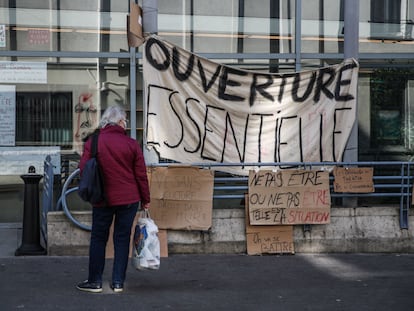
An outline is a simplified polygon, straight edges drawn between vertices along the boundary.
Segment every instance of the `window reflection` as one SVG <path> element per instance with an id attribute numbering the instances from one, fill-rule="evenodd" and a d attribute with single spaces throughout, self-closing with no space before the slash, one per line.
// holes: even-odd
<path id="1" fill-rule="evenodd" d="M 16 137 L 15 145 L 20 146 L 47 145 L 45 146 L 56 145 L 61 146 L 64 150 L 72 147 L 72 92 L 18 92 L 16 95 Z"/>
<path id="2" fill-rule="evenodd" d="M 0 16 L 4 17 L 6 42 L 5 47 L 10 50 L 29 51 L 118 51 L 122 48 L 127 48 L 126 31 L 126 15 L 128 11 L 128 3 L 124 1 L 124 5 L 111 5 L 111 1 L 101 1 L 102 5 L 99 5 L 100 1 L 87 2 L 83 1 L 71 1 L 60 0 L 55 4 L 45 5 L 42 1 L 19 1 L 14 6 L 0 5 Z M 39 2 L 44 4 L 38 6 Z"/>

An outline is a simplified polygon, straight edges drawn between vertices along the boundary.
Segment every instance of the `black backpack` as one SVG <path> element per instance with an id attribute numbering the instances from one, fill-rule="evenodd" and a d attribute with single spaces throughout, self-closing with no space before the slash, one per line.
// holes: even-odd
<path id="1" fill-rule="evenodd" d="M 105 196 L 103 177 L 97 157 L 97 152 L 99 132 L 97 129 L 90 138 L 92 141 L 91 145 L 92 147 L 92 156 L 86 163 L 82 171 L 79 184 L 78 191 L 79 196 L 85 201 L 92 204 L 96 204 L 101 202 L 106 201 Z"/>

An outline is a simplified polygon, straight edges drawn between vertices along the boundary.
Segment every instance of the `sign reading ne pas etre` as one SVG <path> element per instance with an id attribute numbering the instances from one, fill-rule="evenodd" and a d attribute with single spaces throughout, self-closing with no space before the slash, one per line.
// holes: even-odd
<path id="1" fill-rule="evenodd" d="M 144 49 L 143 68 L 145 85 L 147 93 L 147 146 L 155 148 L 161 157 L 185 163 L 217 162 L 222 163 L 290 162 L 303 161 L 309 162 L 332 161 L 340 161 L 356 116 L 356 96 L 358 65 L 355 60 L 349 59 L 339 64 L 310 71 L 286 74 L 273 74 L 243 70 L 219 64 L 198 56 L 165 41 L 154 35 L 146 41 Z M 249 168 L 233 166 L 219 169 L 241 175 L 248 175 Z"/>
<path id="2" fill-rule="evenodd" d="M 255 171 L 251 170 L 249 176 L 249 184 L 248 197 L 250 225 L 273 225 L 278 224 L 282 225 L 305 224 L 325 224 L 330 222 L 330 211 L 331 201 L 329 187 L 329 172 L 318 170 L 280 170 L 276 172 L 268 170 Z"/>

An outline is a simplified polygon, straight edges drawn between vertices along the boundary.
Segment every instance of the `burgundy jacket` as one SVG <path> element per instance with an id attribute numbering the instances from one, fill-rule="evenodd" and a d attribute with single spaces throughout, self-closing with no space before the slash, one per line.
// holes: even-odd
<path id="1" fill-rule="evenodd" d="M 142 151 L 136 140 L 129 137 L 123 128 L 117 125 L 109 125 L 99 130 L 98 147 L 97 157 L 104 177 L 107 205 L 111 206 L 124 205 L 140 201 L 144 204 L 150 202 L 150 194 L 145 162 Z M 81 173 L 87 161 L 91 156 L 91 137 L 85 142 L 84 151 L 80 160 L 79 166 Z"/>

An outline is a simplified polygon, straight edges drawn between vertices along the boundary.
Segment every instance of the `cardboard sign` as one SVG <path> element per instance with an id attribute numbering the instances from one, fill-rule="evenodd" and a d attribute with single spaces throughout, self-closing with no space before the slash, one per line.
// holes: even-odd
<path id="1" fill-rule="evenodd" d="M 277 171 L 265 170 L 255 171 L 251 170 L 249 176 L 249 189 L 248 196 L 250 225 L 266 225 L 307 224 L 325 224 L 330 222 L 330 211 L 331 201 L 329 187 L 329 172 L 318 170 L 281 170 Z"/>
<path id="2" fill-rule="evenodd" d="M 272 254 L 280 254 L 285 253 L 290 254 L 294 254 L 293 231 L 293 226 L 289 225 L 283 226 L 254 226 L 250 225 L 248 209 L 248 201 L 246 196 L 246 205 L 245 209 L 246 213 L 246 231 L 247 253 L 249 255 Z"/>
<path id="3" fill-rule="evenodd" d="M 369 193 L 374 192 L 373 173 L 373 168 L 365 167 L 334 167 L 333 174 L 335 178 L 334 183 L 334 192 L 351 193 Z"/>
<path id="4" fill-rule="evenodd" d="M 411 191 L 412 195 L 411 193 L 411 205 L 414 205 L 414 184 L 413 187 Z"/>
<path id="5" fill-rule="evenodd" d="M 208 230 L 212 224 L 212 204 L 214 180 L 214 173 L 209 170 L 201 169 L 194 167 L 173 166 L 169 167 L 159 167 L 151 169 L 149 174 L 151 198 L 151 216 L 160 229 L 190 230 Z"/>

